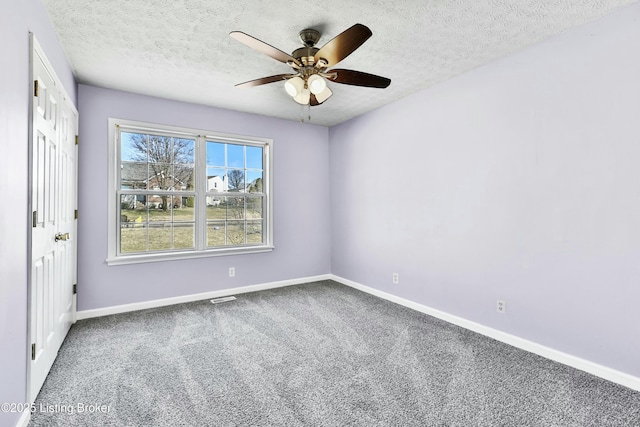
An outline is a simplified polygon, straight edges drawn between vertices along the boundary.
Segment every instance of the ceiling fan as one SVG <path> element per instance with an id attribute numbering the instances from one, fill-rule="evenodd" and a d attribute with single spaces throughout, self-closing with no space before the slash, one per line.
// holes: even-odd
<path id="1" fill-rule="evenodd" d="M 361 24 L 355 24 L 328 42 L 319 49 L 315 46 L 320 38 L 320 32 L 313 29 L 305 29 L 299 32 L 299 37 L 304 46 L 293 51 L 290 55 L 270 45 L 243 32 L 237 31 L 230 32 L 231 37 L 252 48 L 262 53 L 288 65 L 293 69 L 294 74 L 279 74 L 237 84 L 235 86 L 244 88 L 282 81 L 285 81 L 285 88 L 288 94 L 299 104 L 313 106 L 321 104 L 331 96 L 332 92 L 327 85 L 327 80 L 337 83 L 374 88 L 387 88 L 392 81 L 387 78 L 362 72 L 344 69 L 329 69 L 348 56 L 364 43 L 373 34 L 369 28 Z"/>

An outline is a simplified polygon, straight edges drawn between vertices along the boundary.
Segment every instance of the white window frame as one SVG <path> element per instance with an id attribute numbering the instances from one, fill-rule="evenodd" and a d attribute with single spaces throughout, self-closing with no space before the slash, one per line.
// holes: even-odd
<path id="1" fill-rule="evenodd" d="M 108 232 L 108 253 L 106 261 L 108 265 L 117 265 L 185 259 L 267 252 L 274 250 L 273 240 L 272 164 L 273 139 L 246 136 L 203 130 L 155 124 L 115 118 L 108 118 L 109 136 L 109 163 Z M 118 236 L 120 225 L 118 192 L 120 188 L 120 153 L 119 128 L 134 131 L 157 133 L 162 132 L 196 140 L 195 153 L 195 193 L 197 201 L 195 213 L 195 249 L 163 251 L 131 254 L 118 254 Z M 265 201 L 263 211 L 263 243 L 259 244 L 210 248 L 206 248 L 206 154 L 206 141 L 259 146 L 263 147 L 263 190 Z"/>

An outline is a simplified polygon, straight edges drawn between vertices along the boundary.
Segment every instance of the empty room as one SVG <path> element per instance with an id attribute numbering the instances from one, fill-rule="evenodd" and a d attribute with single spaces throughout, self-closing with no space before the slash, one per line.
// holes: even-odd
<path id="1" fill-rule="evenodd" d="M 2 186 L 0 280 L 0 426 L 640 426 L 640 3 L 636 0 L 369 1 L 275 2 L 167 1 L 3 0 L 0 10 L 0 126 Z"/>

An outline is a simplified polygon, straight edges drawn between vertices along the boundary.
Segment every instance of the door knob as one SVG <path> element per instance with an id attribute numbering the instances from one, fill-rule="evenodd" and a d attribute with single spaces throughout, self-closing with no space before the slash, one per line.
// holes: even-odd
<path id="1" fill-rule="evenodd" d="M 70 234 L 68 233 L 60 233 L 60 232 L 55 235 L 55 241 L 57 242 L 63 240 L 61 241 L 66 241 L 70 239 Z"/>

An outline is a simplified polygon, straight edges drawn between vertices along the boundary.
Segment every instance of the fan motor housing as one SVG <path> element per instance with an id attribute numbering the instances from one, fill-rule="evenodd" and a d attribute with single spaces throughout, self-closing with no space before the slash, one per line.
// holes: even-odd
<path id="1" fill-rule="evenodd" d="M 291 55 L 292 56 L 306 66 L 313 66 L 315 61 L 314 56 L 319 49 L 314 47 L 302 47 L 293 51 Z"/>

